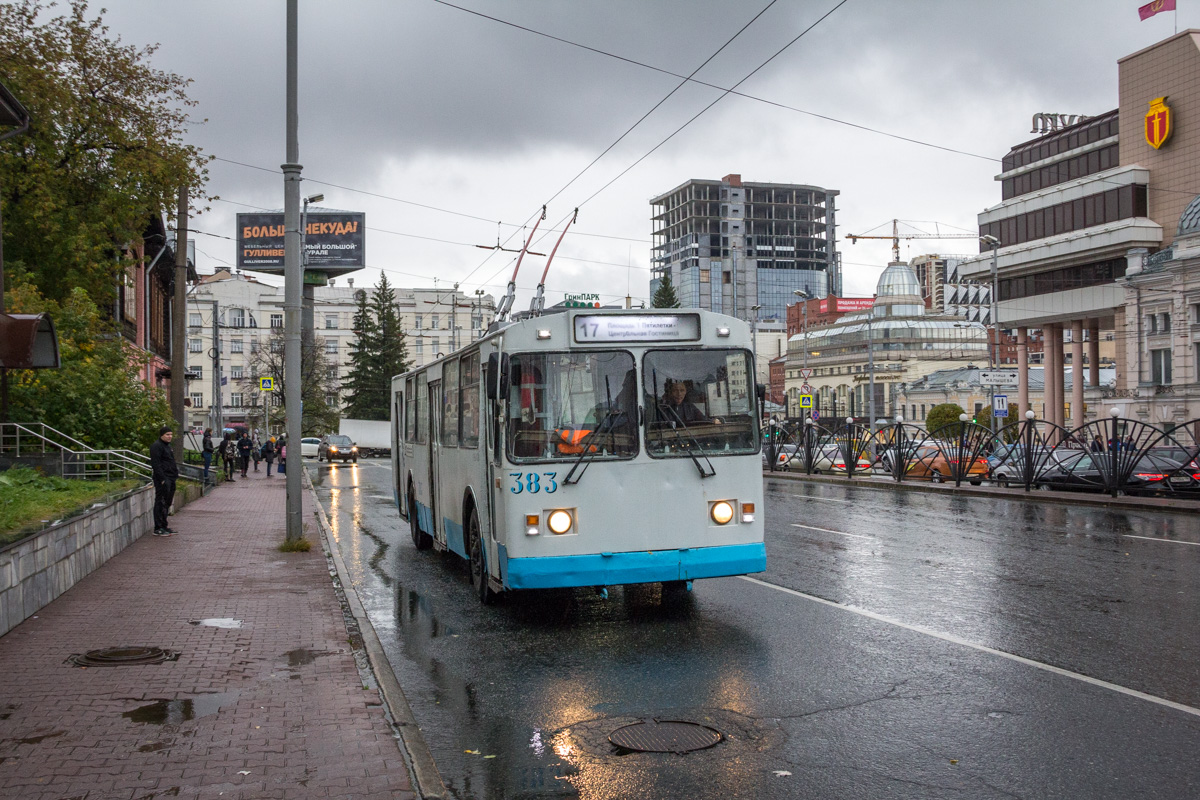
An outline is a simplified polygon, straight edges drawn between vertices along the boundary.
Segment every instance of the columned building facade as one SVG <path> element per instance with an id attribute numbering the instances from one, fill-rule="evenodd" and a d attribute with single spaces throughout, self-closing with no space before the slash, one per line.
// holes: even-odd
<path id="1" fill-rule="evenodd" d="M 1200 72 L 1200 31 L 1188 30 L 1119 60 L 1118 108 L 1012 147 L 996 180 L 1002 184 L 1002 202 L 978 215 L 980 235 L 998 238 L 998 324 L 1015 330 L 1017 340 L 1020 408 L 1030 408 L 1027 343 L 1032 331 L 1041 330 L 1044 350 L 1045 403 L 1039 415 L 1071 429 L 1104 415 L 1115 405 L 1122 415 L 1164 423 L 1156 402 L 1169 395 L 1180 366 L 1188 369 L 1189 350 L 1147 338 L 1147 316 L 1130 287 L 1156 252 L 1175 238 L 1180 218 L 1200 185 L 1200 127 L 1189 124 L 1200 117 L 1200 87 L 1193 78 Z M 1116 387 L 1105 391 L 1100 381 L 1101 347 L 1105 338 L 1116 341 Z M 993 254 L 985 244 L 982 254 L 960 268 L 968 278 L 989 279 Z M 1152 352 L 1170 351 L 1173 370 L 1147 368 Z M 1151 297 L 1179 315 L 1188 303 L 1143 291 L 1142 302 Z M 1067 365 L 1078 365 L 1084 377 L 1067 391 L 1064 377 Z M 1085 388 L 1100 388 L 1103 402 L 1085 408 Z M 1184 413 L 1184 406 L 1176 403 L 1167 416 Z M 1169 291 L 1186 291 L 1182 283 Z"/>

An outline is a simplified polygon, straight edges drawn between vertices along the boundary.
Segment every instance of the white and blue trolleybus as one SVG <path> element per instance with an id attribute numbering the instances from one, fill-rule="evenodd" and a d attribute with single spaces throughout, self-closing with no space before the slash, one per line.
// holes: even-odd
<path id="1" fill-rule="evenodd" d="M 418 549 L 449 550 L 468 561 L 474 590 L 485 603 L 505 590 L 611 586 L 656 582 L 676 590 L 695 579 L 751 573 L 765 570 L 758 401 L 747 322 L 702 310 L 633 310 L 567 309 L 494 326 L 484 337 L 446 357 L 392 379 L 392 462 L 397 504 Z"/>

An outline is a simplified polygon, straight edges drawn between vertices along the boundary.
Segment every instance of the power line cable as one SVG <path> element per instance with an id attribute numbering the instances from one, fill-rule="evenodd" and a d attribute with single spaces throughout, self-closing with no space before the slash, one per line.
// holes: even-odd
<path id="1" fill-rule="evenodd" d="M 516 29 L 640 67 L 751 100 L 838 124 L 918 145 L 984 160 L 998 162 L 1002 160 L 889 132 L 830 116 L 810 111 L 746 93 L 734 91 L 740 83 L 728 89 L 721 86 L 681 75 L 670 70 L 550 34 L 442 0 L 433 0 L 433 2 Z"/>

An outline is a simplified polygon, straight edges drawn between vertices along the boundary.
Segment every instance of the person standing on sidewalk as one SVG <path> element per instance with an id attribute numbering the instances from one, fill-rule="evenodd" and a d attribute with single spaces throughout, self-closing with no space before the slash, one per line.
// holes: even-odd
<path id="1" fill-rule="evenodd" d="M 255 473 L 259 470 L 259 465 L 261 458 L 261 444 L 256 434 L 251 443 L 251 456 L 253 460 L 254 468 Z"/>
<path id="2" fill-rule="evenodd" d="M 169 426 L 163 426 L 159 432 L 159 438 L 150 448 L 150 460 L 152 471 L 152 479 L 155 490 L 154 519 L 154 536 L 170 536 L 177 532 L 168 527 L 167 521 L 175 490 L 178 471 L 172 448 L 173 432 Z"/>
<path id="3" fill-rule="evenodd" d="M 210 468 L 214 455 L 214 447 L 212 439 L 212 428 L 206 428 L 204 432 L 202 443 L 202 456 L 204 464 L 204 468 L 203 477 L 206 482 L 210 472 Z"/>
<path id="4" fill-rule="evenodd" d="M 240 461 L 241 475 L 243 478 L 247 477 L 247 472 L 253 447 L 248 434 L 242 433 L 237 442 L 237 451 Z"/>
<path id="5" fill-rule="evenodd" d="M 267 477 L 271 477 L 271 466 L 276 454 L 275 447 L 275 441 L 274 437 L 270 437 L 262 446 L 261 455 L 266 464 L 266 473 Z"/>

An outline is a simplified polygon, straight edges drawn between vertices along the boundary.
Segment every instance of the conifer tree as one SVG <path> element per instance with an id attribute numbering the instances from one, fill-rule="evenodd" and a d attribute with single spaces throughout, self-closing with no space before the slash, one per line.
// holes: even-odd
<path id="1" fill-rule="evenodd" d="M 345 411 L 347 417 L 356 419 L 387 420 L 390 415 L 389 402 L 392 378 L 408 369 L 405 334 L 393 289 L 384 274 L 368 302 L 366 294 L 360 295 L 354 320 L 357 342 L 351 357 L 351 370 L 344 387 L 348 395 Z"/>
<path id="2" fill-rule="evenodd" d="M 350 367 L 343 388 L 347 398 L 344 413 L 349 419 L 375 419 L 374 411 L 370 403 L 370 389 L 372 385 L 372 357 L 378 348 L 378 331 L 370 312 L 367 291 L 359 290 L 356 294 L 357 306 L 352 324 L 356 337 L 350 353 Z"/>
<path id="3" fill-rule="evenodd" d="M 653 308 L 679 308 L 681 304 L 674 290 L 669 271 L 664 275 L 652 299 L 651 304 Z"/>

